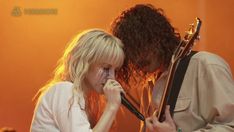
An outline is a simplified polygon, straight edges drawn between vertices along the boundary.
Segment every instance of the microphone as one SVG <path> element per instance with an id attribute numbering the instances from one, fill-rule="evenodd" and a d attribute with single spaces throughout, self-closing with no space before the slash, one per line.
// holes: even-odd
<path id="1" fill-rule="evenodd" d="M 136 109 L 138 108 L 135 108 L 125 96 L 124 93 L 121 92 L 120 94 L 121 96 L 121 103 L 131 112 L 138 118 L 143 121 L 145 121 L 145 117 Z"/>
<path id="2" fill-rule="evenodd" d="M 125 96 L 124 93 L 121 92 L 120 94 L 121 96 L 121 103 L 131 112 L 138 118 L 143 121 L 145 121 L 145 117 L 135 108 Z M 105 75 L 106 79 L 107 79 L 109 75 L 109 69 L 104 69 L 104 73 L 106 73 L 106 77 Z"/>

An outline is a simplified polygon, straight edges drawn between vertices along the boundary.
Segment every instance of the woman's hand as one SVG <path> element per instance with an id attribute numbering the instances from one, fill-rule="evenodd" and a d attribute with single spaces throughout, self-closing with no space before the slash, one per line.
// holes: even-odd
<path id="1" fill-rule="evenodd" d="M 107 104 L 103 113 L 96 126 L 93 128 L 93 132 L 107 132 L 109 131 L 114 120 L 116 116 L 118 110 L 121 104 L 121 98 L 120 93 L 123 92 L 124 92 L 121 86 L 116 80 L 112 79 L 108 79 L 105 84 L 103 88 L 103 91 L 105 96 L 107 100 Z"/>
<path id="2" fill-rule="evenodd" d="M 150 130 L 148 131 L 165 132 L 176 132 L 176 127 L 174 122 L 170 114 L 169 107 L 170 106 L 167 106 L 165 112 L 165 117 L 166 117 L 165 121 L 161 122 L 159 122 L 158 118 L 154 115 L 150 117 L 149 116 L 146 120 L 146 127 Z"/>
<path id="3" fill-rule="evenodd" d="M 113 109 L 118 109 L 121 104 L 121 98 L 120 93 L 123 92 L 124 92 L 122 87 L 116 80 L 112 79 L 108 79 L 103 88 L 104 94 L 107 100 L 107 107 L 109 107 Z"/>

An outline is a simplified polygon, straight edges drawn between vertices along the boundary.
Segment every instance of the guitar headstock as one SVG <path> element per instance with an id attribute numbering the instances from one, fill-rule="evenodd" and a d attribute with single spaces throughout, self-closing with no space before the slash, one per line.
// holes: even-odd
<path id="1" fill-rule="evenodd" d="M 188 32 L 187 30 L 184 38 L 184 41 L 191 41 L 192 39 L 197 40 L 195 39 L 199 39 L 199 33 L 201 25 L 201 20 L 198 18 L 197 17 L 195 21 L 192 25 L 191 23 Z"/>
<path id="2" fill-rule="evenodd" d="M 194 41 L 198 39 L 199 39 L 199 34 L 201 25 L 201 21 L 200 19 L 196 17 L 195 21 L 192 25 L 191 23 L 190 26 L 184 37 L 181 41 L 174 53 L 173 56 L 173 60 L 177 60 L 182 58 L 189 54 L 194 44 Z"/>

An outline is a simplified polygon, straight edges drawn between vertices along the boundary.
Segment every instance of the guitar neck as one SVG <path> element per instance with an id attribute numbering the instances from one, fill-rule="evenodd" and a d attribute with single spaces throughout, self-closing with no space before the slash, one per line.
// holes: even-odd
<path id="1" fill-rule="evenodd" d="M 176 62 L 171 63 L 169 66 L 168 74 L 166 83 L 163 93 L 159 106 L 159 108 L 157 112 L 157 117 L 161 122 L 165 120 L 164 117 L 164 113 L 167 103 L 168 99 L 171 89 L 172 82 L 174 77 L 175 73 L 178 63 L 178 61 L 174 61 Z"/>

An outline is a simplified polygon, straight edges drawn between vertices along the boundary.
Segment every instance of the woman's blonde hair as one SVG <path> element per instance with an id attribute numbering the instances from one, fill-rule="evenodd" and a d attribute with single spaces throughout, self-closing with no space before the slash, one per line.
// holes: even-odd
<path id="1" fill-rule="evenodd" d="M 110 34 L 102 30 L 98 29 L 90 29 L 92 30 L 87 30 L 75 36 L 69 44 L 64 53 L 62 57 L 58 62 L 58 65 L 54 72 L 54 76 L 50 82 L 38 91 L 41 93 L 56 83 L 60 81 L 69 81 L 73 83 L 73 97 L 77 94 L 75 93 L 79 93 L 84 95 L 86 105 L 84 110 L 85 110 L 88 116 L 92 128 L 97 123 L 98 119 L 101 114 L 101 110 L 100 105 L 101 101 L 99 95 L 86 89 L 84 80 L 91 65 L 94 64 L 108 62 L 113 62 L 115 65 L 120 67 L 123 63 L 124 59 L 123 46 L 122 42 L 117 38 Z M 74 97 L 70 102 L 70 106 L 74 103 Z"/>

